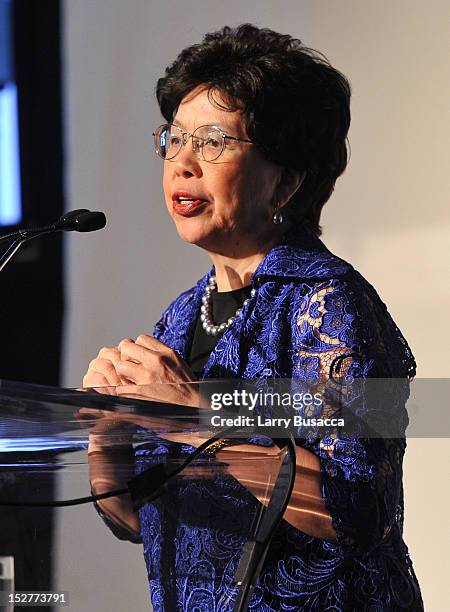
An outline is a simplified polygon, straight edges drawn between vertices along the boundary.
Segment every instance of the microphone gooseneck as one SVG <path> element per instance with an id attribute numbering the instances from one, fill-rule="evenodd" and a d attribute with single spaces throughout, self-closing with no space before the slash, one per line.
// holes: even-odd
<path id="1" fill-rule="evenodd" d="M 0 237 L 0 243 L 6 241 L 13 241 L 12 243 L 0 258 L 0 273 L 21 246 L 27 241 L 42 235 L 59 231 L 68 231 L 89 232 L 101 229 L 106 226 L 106 217 L 103 212 L 93 211 L 86 209 L 76 209 L 61 216 L 59 220 L 50 225 L 36 228 L 20 229 L 15 232 Z"/>

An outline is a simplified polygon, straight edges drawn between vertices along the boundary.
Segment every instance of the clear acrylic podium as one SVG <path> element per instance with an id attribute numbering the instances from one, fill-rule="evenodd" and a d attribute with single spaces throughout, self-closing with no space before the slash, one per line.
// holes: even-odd
<path id="1" fill-rule="evenodd" d="M 123 610 L 124 590 L 128 590 L 129 609 L 151 610 L 145 571 L 139 575 L 142 553 L 113 536 L 122 529 L 138 540 L 139 525 L 132 522 L 137 510 L 148 503 L 163 504 L 168 479 L 172 488 L 203 480 L 216 483 L 239 474 L 235 495 L 250 494 L 254 500 L 250 515 L 230 517 L 231 536 L 242 542 L 242 558 L 236 578 L 236 594 L 250 574 L 258 572 L 257 561 L 263 558 L 262 542 L 270 539 L 270 525 L 289 499 L 295 473 L 295 460 L 287 447 L 277 446 L 268 436 L 259 436 L 249 428 L 211 428 L 205 418 L 209 407 L 193 385 L 161 385 L 74 390 L 0 381 L 0 559 L 1 611 L 16 609 L 13 600 L 7 601 L 5 592 L 53 593 L 53 599 L 42 599 L 36 609 L 103 610 Z M 132 589 L 129 576 L 120 580 L 115 572 L 124 549 L 133 551 L 131 576 L 136 575 L 136 583 Z M 199 509 L 190 508 L 190 520 L 205 527 L 218 518 Z M 227 516 L 236 506 L 217 495 L 218 516 Z M 92 502 L 91 495 L 107 495 L 111 490 L 124 493 Z M 138 458 L 152 454 L 152 465 L 139 463 Z M 225 437 L 224 430 L 230 444 L 216 444 Z"/>

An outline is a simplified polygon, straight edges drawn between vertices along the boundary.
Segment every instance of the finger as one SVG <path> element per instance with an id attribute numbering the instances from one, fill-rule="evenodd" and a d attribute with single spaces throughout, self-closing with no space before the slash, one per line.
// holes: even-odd
<path id="1" fill-rule="evenodd" d="M 82 407 L 75 413 L 75 416 L 80 415 L 96 416 L 100 417 L 105 415 L 108 412 L 100 409 L 86 407 Z"/>
<path id="2" fill-rule="evenodd" d="M 130 381 L 135 384 L 139 384 L 139 380 L 141 380 L 142 376 L 145 371 L 142 365 L 138 364 L 128 361 L 121 360 L 117 365 L 117 373 L 122 377 L 124 377 Z"/>
<path id="3" fill-rule="evenodd" d="M 120 353 L 124 345 L 129 344 L 134 344 L 134 340 L 130 338 L 123 338 L 119 343 L 117 349 L 118 347 L 119 353 Z"/>
<path id="4" fill-rule="evenodd" d="M 119 345 L 121 360 L 126 360 L 131 361 L 137 363 L 143 363 L 156 357 L 155 352 L 149 349 L 142 346 L 136 344 L 128 340 L 123 340 Z"/>
<path id="5" fill-rule="evenodd" d="M 161 402 L 164 403 L 173 403 L 161 397 L 161 383 L 147 383 L 145 384 L 122 386 L 117 388 L 117 395 L 123 397 L 132 397 L 137 399 L 141 399 Z"/>
<path id="6" fill-rule="evenodd" d="M 134 350 L 135 344 L 133 340 L 127 338 L 120 341 L 118 346 L 118 350 L 120 355 L 120 359 L 123 360 L 135 361 L 135 362 L 139 363 L 139 360 L 133 356 L 135 352 Z"/>
<path id="7" fill-rule="evenodd" d="M 140 363 L 139 359 L 132 356 L 133 347 L 135 346 L 134 340 L 129 338 L 125 338 L 119 343 L 118 348 L 120 359 L 123 360 L 125 359 L 130 361 L 134 361 L 136 363 Z"/>
<path id="8" fill-rule="evenodd" d="M 93 367 L 93 371 L 104 375 L 106 378 L 110 386 L 116 386 L 121 384 L 121 379 L 117 372 L 114 364 L 110 360 L 106 359 L 96 359 Z"/>
<path id="9" fill-rule="evenodd" d="M 99 354 L 99 358 L 103 358 L 109 360 L 113 365 L 115 369 L 117 365 L 121 359 L 121 355 L 120 350 L 116 347 L 105 347 L 100 350 Z M 120 377 L 120 383 L 121 385 L 125 384 L 129 384 L 131 381 L 123 377 Z"/>
<path id="10" fill-rule="evenodd" d="M 85 407 L 81 407 L 78 411 L 74 413 L 75 418 L 82 421 L 94 421 L 105 417 L 105 411 L 98 409 L 93 409 Z"/>
<path id="11" fill-rule="evenodd" d="M 91 362 L 89 366 L 89 370 L 93 372 L 104 376 L 109 386 L 116 386 L 121 384 L 120 378 L 113 363 L 109 359 L 96 358 Z"/>
<path id="12" fill-rule="evenodd" d="M 78 421 L 82 422 L 86 420 L 90 420 L 94 418 L 94 415 L 89 412 L 89 408 L 86 412 L 86 408 L 81 408 L 76 413 L 75 411 L 73 415 Z"/>
<path id="13" fill-rule="evenodd" d="M 98 372 L 94 372 L 90 368 L 84 377 L 82 383 L 84 388 L 92 388 L 96 387 L 109 386 L 109 383 L 105 376 Z"/>
<path id="14" fill-rule="evenodd" d="M 137 385 L 133 383 L 131 384 L 119 386 L 117 390 L 117 395 L 120 396 L 125 396 L 129 394 L 136 393 L 136 389 Z"/>
<path id="15" fill-rule="evenodd" d="M 170 352 L 171 353 L 175 351 L 152 336 L 144 334 L 140 334 L 136 339 L 136 344 L 144 347 L 151 350 L 166 353 Z"/>
<path id="16" fill-rule="evenodd" d="M 106 359 L 110 361 L 115 365 L 120 359 L 120 352 L 117 347 L 104 347 L 99 351 L 98 358 L 105 359 Z"/>

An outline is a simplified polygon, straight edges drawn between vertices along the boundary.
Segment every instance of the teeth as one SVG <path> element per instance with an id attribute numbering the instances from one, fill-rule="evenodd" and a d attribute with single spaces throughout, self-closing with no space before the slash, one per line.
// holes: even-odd
<path id="1" fill-rule="evenodd" d="M 178 198 L 180 202 L 191 202 L 196 201 L 196 200 L 188 198 L 182 197 L 180 197 Z"/>

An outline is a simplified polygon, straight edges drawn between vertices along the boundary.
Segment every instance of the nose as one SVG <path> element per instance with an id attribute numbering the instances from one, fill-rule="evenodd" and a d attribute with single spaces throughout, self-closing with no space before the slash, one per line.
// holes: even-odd
<path id="1" fill-rule="evenodd" d="M 193 176 L 197 177 L 197 178 L 202 176 L 202 170 L 200 162 L 193 149 L 192 140 L 189 136 L 174 160 L 174 170 L 177 175 L 186 178 Z"/>

